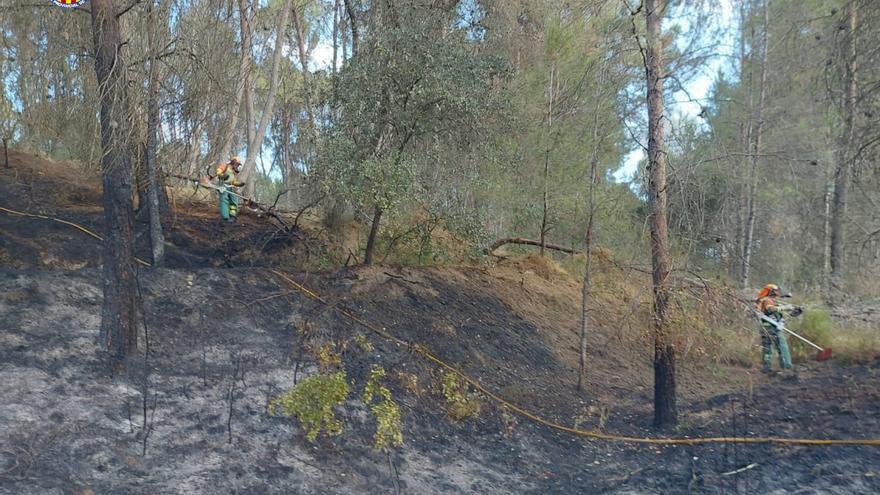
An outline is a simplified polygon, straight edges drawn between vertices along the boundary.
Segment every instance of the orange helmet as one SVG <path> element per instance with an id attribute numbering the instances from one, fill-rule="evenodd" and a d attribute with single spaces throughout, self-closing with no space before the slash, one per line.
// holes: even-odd
<path id="1" fill-rule="evenodd" d="M 780 290 L 778 286 L 774 284 L 770 283 L 766 284 L 759 294 L 757 299 L 759 300 L 766 297 L 770 297 L 779 296 Z"/>

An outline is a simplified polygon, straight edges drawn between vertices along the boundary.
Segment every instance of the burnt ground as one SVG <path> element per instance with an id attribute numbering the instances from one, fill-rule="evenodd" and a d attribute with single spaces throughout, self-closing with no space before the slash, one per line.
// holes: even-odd
<path id="1" fill-rule="evenodd" d="M 271 227 L 253 218 L 228 236 L 240 244 L 218 248 L 209 204 L 180 209 L 171 238 L 173 253 L 169 268 L 142 270 L 139 276 L 147 333 L 140 336 L 141 352 L 123 371 L 112 373 L 95 345 L 101 306 L 97 241 L 61 224 L 0 214 L 0 372 L 0 494 L 201 493 L 880 493 L 880 447 L 793 447 L 730 444 L 658 447 L 592 440 L 553 430 L 512 414 L 483 398 L 480 414 L 456 422 L 449 417 L 439 390 L 439 370 L 408 349 L 388 342 L 349 321 L 332 308 L 344 308 L 403 339 L 423 345 L 518 405 L 562 423 L 635 436 L 650 436 L 650 359 L 636 341 L 614 340 L 612 330 L 598 325 L 590 342 L 592 371 L 586 392 L 575 394 L 576 336 L 547 289 L 567 290 L 562 282 L 517 268 L 356 269 L 331 274 L 284 270 L 327 297 L 331 309 L 294 291 L 259 266 L 304 256 L 295 239 L 270 248 L 269 260 L 247 263 L 254 236 L 269 235 Z M 726 366 L 684 368 L 680 381 L 681 425 L 673 436 L 762 436 L 864 438 L 880 437 L 880 362 L 846 367 L 833 362 L 801 364 L 796 375 L 766 378 L 749 368 Z M 352 384 L 350 400 L 336 411 L 345 424 L 343 434 L 309 443 L 295 420 L 268 414 L 267 401 L 317 369 L 313 349 L 328 343 L 345 344 L 342 364 Z M 0 206 L 51 213 L 101 230 L 95 190 L 55 187 L 44 170 L 13 162 L 19 168 L 18 187 L 2 186 Z M 373 419 L 358 398 L 367 370 L 375 364 L 389 371 L 386 382 L 403 411 L 404 445 L 388 454 L 372 449 Z M 372 343 L 371 351 L 355 343 L 359 335 Z M 63 190 L 63 197 L 45 198 L 51 190 Z"/>
<path id="2" fill-rule="evenodd" d="M 166 268 L 230 267 L 275 264 L 302 264 L 317 256 L 314 245 L 300 229 L 293 227 L 293 218 L 284 225 L 255 215 L 254 210 L 245 211 L 236 225 L 224 225 L 219 221 L 213 192 L 181 182 L 168 187 L 174 192 L 165 226 L 166 246 Z M 103 211 L 101 207 L 100 178 L 92 173 L 76 171 L 77 164 L 59 164 L 16 152 L 10 152 L 11 170 L 4 170 L 4 183 L 0 188 L 0 205 L 13 210 L 45 215 L 76 223 L 98 234 L 102 234 Z M 1 213 L 0 218 L 0 264 L 21 269 L 79 269 L 99 266 L 101 253 L 94 239 L 64 224 Z M 142 260 L 150 257 L 148 223 L 145 215 L 138 215 L 134 221 L 136 253 Z"/>

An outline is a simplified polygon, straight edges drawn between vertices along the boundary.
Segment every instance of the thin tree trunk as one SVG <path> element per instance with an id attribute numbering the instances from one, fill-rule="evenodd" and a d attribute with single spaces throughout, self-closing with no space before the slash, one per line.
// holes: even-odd
<path id="1" fill-rule="evenodd" d="M 356 16 L 351 0 L 344 0 L 344 4 L 347 12 L 352 37 L 351 42 L 352 47 L 351 50 L 353 57 L 358 52 L 359 38 L 358 28 Z"/>
<path id="2" fill-rule="evenodd" d="M 590 172 L 588 194 L 588 219 L 585 237 L 585 246 L 586 260 L 582 288 L 581 322 L 579 355 L 578 390 L 582 391 L 586 385 L 587 375 L 587 339 L 589 332 L 589 312 L 590 300 L 594 220 L 596 208 L 595 203 L 595 187 L 598 179 L 597 175 L 598 171 L 600 144 L 605 139 L 600 140 L 599 124 L 600 106 L 608 65 L 603 64 L 597 83 L 598 87 L 595 97 L 595 106 L 593 110 L 592 148 L 590 159 Z"/>
<path id="3" fill-rule="evenodd" d="M 551 151 L 553 106 L 554 94 L 554 69 L 552 66 L 550 72 L 548 95 L 548 109 L 546 121 L 546 139 L 548 139 L 547 146 L 545 150 L 544 159 L 543 191 L 542 198 L 542 219 L 540 233 L 541 250 L 540 251 L 541 256 L 545 255 L 546 236 L 548 227 L 548 204 L 549 182 L 549 159 Z"/>
<path id="4" fill-rule="evenodd" d="M 544 170 L 544 183 L 542 199 L 542 219 L 540 231 L 540 239 L 541 247 L 540 251 L 541 257 L 545 255 L 546 240 L 548 216 L 548 192 L 549 170 L 549 159 L 550 149 L 545 150 Z"/>
<path id="5" fill-rule="evenodd" d="M 334 5 L 333 27 L 332 34 L 332 74 L 336 74 L 338 69 L 338 55 L 339 33 L 339 27 L 340 21 L 339 17 L 340 4 L 340 0 L 335 0 Z"/>
<path id="6" fill-rule="evenodd" d="M 298 4 L 294 2 L 292 12 L 295 31 L 299 58 L 302 69 L 303 84 L 304 90 L 304 100 L 308 117 L 313 130 L 315 126 L 315 118 L 311 98 L 310 75 L 308 67 L 309 61 L 305 45 L 305 35 L 298 11 Z"/>
<path id="7" fill-rule="evenodd" d="M 830 279 L 832 292 L 842 291 L 845 271 L 845 244 L 846 240 L 845 223 L 847 199 L 850 177 L 849 171 L 854 134 L 855 105 L 857 97 L 857 52 L 856 47 L 857 23 L 857 2 L 850 2 L 848 6 L 847 38 L 846 81 L 846 89 L 844 105 L 844 129 L 839 141 L 834 178 L 834 190 L 831 215 L 831 234 L 830 259 L 831 275 Z"/>
<path id="8" fill-rule="evenodd" d="M 754 231 L 756 215 L 757 189 L 759 178 L 758 158 L 761 150 L 763 133 L 764 115 L 767 87 L 769 40 L 769 8 L 766 0 L 763 7 L 763 22 L 761 68 L 761 78 L 759 84 L 759 98 L 756 119 L 755 119 L 751 157 L 751 174 L 749 186 L 749 197 L 746 228 L 745 233 L 741 285 L 744 289 L 750 286 L 751 262 L 754 239 Z"/>
<path id="9" fill-rule="evenodd" d="M 8 152 L 8 139 L 4 136 L 2 140 L 3 141 L 4 155 L 5 167 L 7 168 L 11 168 Z"/>
<path id="10" fill-rule="evenodd" d="M 590 164 L 590 183 L 588 193 L 588 219 L 585 238 L 586 265 L 585 265 L 582 289 L 581 327 L 579 356 L 578 390 L 582 391 L 586 383 L 587 375 L 586 371 L 587 355 L 587 339 L 589 328 L 589 321 L 588 316 L 590 296 L 592 259 L 593 233 L 593 225 L 595 209 L 594 192 L 598 162 L 598 122 L 595 122 L 593 136 L 593 148 Z"/>
<path id="11" fill-rule="evenodd" d="M 250 31 L 246 29 L 247 19 L 247 10 L 246 0 L 239 0 L 238 3 L 240 14 L 240 19 L 242 42 L 242 46 L 238 74 L 236 81 L 236 97 L 223 138 L 219 157 L 215 157 L 215 161 L 225 161 L 229 159 L 232 151 L 246 89 L 248 88 L 249 76 L 251 69 L 251 52 L 248 48 L 248 41 L 250 38 Z"/>
<path id="12" fill-rule="evenodd" d="M 202 171 L 199 168 L 199 163 L 201 126 L 201 115 L 194 115 L 193 118 L 191 127 L 189 147 L 185 162 L 189 171 L 189 176 L 193 177 L 202 175 Z"/>
<path id="13" fill-rule="evenodd" d="M 126 143 L 130 117 L 127 99 L 123 56 L 121 50 L 121 36 L 115 0 L 92 0 L 90 4 L 95 52 L 95 69 L 100 91 L 100 123 L 103 154 L 101 158 L 105 230 L 102 283 L 103 299 L 100 343 L 117 362 L 137 351 L 137 334 L 136 321 L 137 307 L 132 225 L 132 167 L 130 146 Z"/>
<path id="14" fill-rule="evenodd" d="M 740 189 L 737 200 L 736 221 L 736 231 L 734 247 L 735 257 L 735 262 L 730 264 L 731 268 L 731 275 L 742 284 L 743 266 L 743 256 L 745 252 L 746 222 L 750 200 L 749 195 L 750 190 L 748 186 L 751 182 L 751 175 L 749 171 L 749 154 L 751 147 L 753 96 L 753 75 L 752 64 L 747 64 L 746 55 L 746 39 L 747 13 L 746 7 L 747 1 L 743 0 L 740 5 L 740 27 L 741 31 L 739 44 L 740 56 L 740 86 L 746 88 L 747 92 L 746 105 L 740 125 L 740 149 L 742 154 L 737 163 L 736 175 Z M 752 31 L 750 39 L 754 42 L 754 32 Z"/>
<path id="15" fill-rule="evenodd" d="M 252 21 L 254 17 L 253 7 L 249 7 L 246 0 L 238 0 L 238 4 L 240 13 L 240 28 L 242 39 L 242 48 L 248 59 L 244 80 L 247 129 L 247 143 L 249 147 L 254 140 L 256 129 L 253 95 L 253 71 L 251 70 L 253 25 Z M 247 154 L 251 155 L 254 151 L 248 147 Z"/>
<path id="16" fill-rule="evenodd" d="M 667 217 L 665 131 L 664 127 L 663 60 L 662 16 L 664 11 L 664 0 L 646 0 L 647 51 L 646 66 L 648 113 L 649 196 L 652 258 L 652 280 L 654 300 L 654 425 L 658 428 L 667 428 L 677 424 L 675 353 L 674 345 L 668 332 L 668 297 L 667 279 L 669 272 L 669 259 Z"/>
<path id="17" fill-rule="evenodd" d="M 147 177 L 147 192 L 150 233 L 152 252 L 152 263 L 154 267 L 162 266 L 164 259 L 164 238 L 161 220 L 161 212 L 159 200 L 159 187 L 158 166 L 156 162 L 156 156 L 158 135 L 159 107 L 158 97 L 159 85 L 159 70 L 156 57 L 158 50 L 155 39 L 156 35 L 153 27 L 157 21 L 152 3 L 150 3 L 150 11 L 151 25 L 148 33 L 151 56 L 149 72 L 147 107 L 147 130 L 145 160 L 145 165 Z"/>
<path id="18" fill-rule="evenodd" d="M 304 164 L 308 164 L 312 162 L 315 148 L 317 123 L 312 103 L 311 90 L 311 75 L 308 68 L 309 64 L 309 56 L 305 45 L 306 37 L 300 17 L 297 5 L 295 1 L 292 12 L 298 51 L 302 72 L 304 96 L 304 101 L 308 118 L 308 124 L 302 136 L 305 140 L 306 146 L 301 147 L 302 151 L 302 159 Z M 311 166 L 306 166 L 306 174 Z M 300 133 L 298 133 L 297 141 L 300 139 Z"/>
<path id="19" fill-rule="evenodd" d="M 383 211 L 378 204 L 374 206 L 374 212 L 370 232 L 368 237 L 364 261 L 364 264 L 368 266 L 372 264 L 376 238 L 378 233 L 381 218 Z"/>
<path id="20" fill-rule="evenodd" d="M 255 181 L 251 180 L 256 168 L 256 156 L 260 154 L 263 139 L 274 109 L 274 104 L 280 79 L 280 63 L 282 58 L 285 36 L 293 0 L 285 0 L 280 15 L 276 31 L 276 38 L 272 62 L 270 86 L 265 106 L 262 112 L 259 125 L 255 135 L 253 141 L 248 143 L 248 155 L 242 170 L 242 180 L 247 181 L 246 193 L 249 197 L 253 197 L 255 190 Z"/>
<path id="21" fill-rule="evenodd" d="M 831 212 L 833 197 L 833 184 L 832 180 L 835 167 L 830 159 L 826 165 L 824 184 L 826 184 L 825 192 L 823 196 L 823 203 L 824 207 L 823 214 L 823 234 L 822 238 L 823 244 L 822 285 L 821 287 L 823 297 L 826 302 L 831 302 L 832 296 L 830 291 L 831 285 Z"/>

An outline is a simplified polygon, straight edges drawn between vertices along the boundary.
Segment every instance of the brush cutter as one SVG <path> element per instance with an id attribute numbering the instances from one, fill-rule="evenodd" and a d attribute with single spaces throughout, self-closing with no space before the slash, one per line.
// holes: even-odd
<path id="1" fill-rule="evenodd" d="M 775 320 L 757 311 L 756 314 L 761 320 L 768 322 L 775 327 L 788 333 L 799 339 L 809 345 L 817 349 L 816 361 L 824 361 L 829 360 L 832 356 L 832 348 L 823 348 L 819 346 L 793 331 L 785 327 L 784 322 Z"/>

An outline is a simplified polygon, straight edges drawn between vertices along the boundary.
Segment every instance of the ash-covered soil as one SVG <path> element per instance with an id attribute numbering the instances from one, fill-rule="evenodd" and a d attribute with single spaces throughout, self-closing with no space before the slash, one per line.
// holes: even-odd
<path id="1" fill-rule="evenodd" d="M 95 270 L 45 272 L 4 269 L 0 272 L 0 457 L 0 492 L 13 494 L 126 493 L 529 493 L 874 493 L 880 491 L 880 447 L 795 447 L 724 445 L 658 448 L 584 439 L 515 418 L 486 402 L 479 416 L 454 422 L 445 413 L 435 384 L 437 371 L 410 351 L 382 341 L 322 305 L 295 293 L 265 272 L 244 269 L 156 270 L 141 273 L 150 351 L 148 359 L 133 359 L 125 373 L 110 374 L 93 341 L 98 331 L 101 295 Z M 577 400 L 591 402 L 589 393 L 579 398 L 552 380 L 552 374 L 566 372 L 532 325 L 489 296 L 473 294 L 427 276 L 418 280 L 424 290 L 398 293 L 381 287 L 400 284 L 393 276 L 382 282 L 355 273 L 336 277 L 299 277 L 333 295 L 333 303 L 367 317 L 403 338 L 439 347 L 438 354 L 462 365 L 494 388 L 518 382 L 522 390 L 511 399 L 569 423 Z M 675 435 L 870 437 L 880 430 L 880 369 L 823 364 L 801 370 L 796 380 L 776 378 L 746 390 L 684 405 L 683 427 Z M 321 342 L 349 340 L 363 334 L 375 345 L 370 353 L 352 344 L 344 354 L 344 365 L 352 382 L 352 400 L 337 411 L 346 424 L 343 434 L 309 443 L 294 420 L 267 414 L 267 400 L 294 385 L 294 376 L 315 373 L 315 361 L 304 348 Z M 374 364 L 416 375 L 425 392 L 413 393 L 393 378 L 387 382 L 403 409 L 405 445 L 389 455 L 372 449 L 373 424 L 365 407 L 357 400 L 366 368 Z M 628 407 L 609 410 L 603 426 L 609 431 L 648 436 L 649 409 Z M 372 297 L 359 294 L 358 287 L 368 283 Z M 586 418 L 585 428 L 597 426 L 600 418 Z M 147 416 L 146 443 L 143 417 L 145 389 Z M 737 474 L 724 474 L 752 464 L 757 466 Z M 382 300 L 382 315 L 372 305 Z"/>

